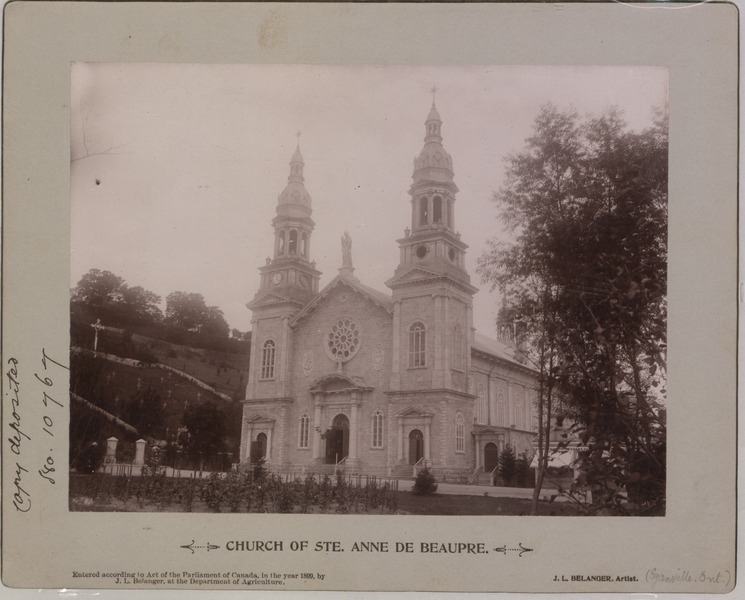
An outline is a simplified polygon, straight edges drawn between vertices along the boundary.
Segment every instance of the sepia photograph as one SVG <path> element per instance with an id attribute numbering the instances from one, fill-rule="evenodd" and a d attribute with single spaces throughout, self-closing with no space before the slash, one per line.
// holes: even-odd
<path id="1" fill-rule="evenodd" d="M 732 4 L 508 3 L 57 2 L 16 0 L 4 10 L 2 270 L 2 589 L 58 596 L 65 591 L 126 597 L 134 590 L 202 598 L 226 589 L 292 595 L 329 591 L 348 595 L 403 591 L 417 594 L 736 594 L 737 435 L 738 11 Z"/>
<path id="2" fill-rule="evenodd" d="M 668 72 L 660 67 L 221 65 L 74 63 L 71 70 L 70 396 L 70 511 L 254 512 L 401 515 L 663 516 L 666 504 L 666 428 Z"/>

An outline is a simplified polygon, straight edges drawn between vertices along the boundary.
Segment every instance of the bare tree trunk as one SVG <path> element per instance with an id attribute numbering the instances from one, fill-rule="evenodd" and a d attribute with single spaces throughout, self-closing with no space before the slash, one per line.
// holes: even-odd
<path id="1" fill-rule="evenodd" d="M 548 287 L 544 294 L 544 300 L 541 345 L 539 358 L 540 366 L 538 422 L 538 454 L 536 478 L 534 485 L 532 500 L 532 515 L 538 515 L 538 504 L 548 463 L 550 447 L 552 383 L 548 382 L 546 376 L 546 302 L 549 292 Z M 550 346 L 550 352 L 548 377 L 553 378 L 553 340 Z"/>

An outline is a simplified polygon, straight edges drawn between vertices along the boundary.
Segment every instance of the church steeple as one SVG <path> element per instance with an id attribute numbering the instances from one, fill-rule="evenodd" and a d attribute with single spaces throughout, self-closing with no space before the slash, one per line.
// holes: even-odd
<path id="1" fill-rule="evenodd" d="M 426 131 L 425 143 L 432 142 L 441 144 L 442 140 L 441 133 L 441 128 L 442 122 L 439 114 L 436 108 L 435 99 L 435 93 L 438 89 L 434 86 L 431 91 L 433 95 L 432 105 L 429 114 L 425 123 Z"/>
<path id="2" fill-rule="evenodd" d="M 311 235 L 315 225 L 312 219 L 312 199 L 305 187 L 304 168 L 305 164 L 299 145 L 300 132 L 298 132 L 298 143 L 289 163 L 290 169 L 286 186 L 278 197 L 276 215 L 272 221 L 275 237 L 273 257 L 267 259 L 267 264 L 261 268 L 261 286 L 250 306 L 255 306 L 270 291 L 276 296 L 280 296 L 298 304 L 305 304 L 318 290 L 318 283 L 320 272 L 315 269 L 315 262 L 310 260 L 310 249 Z"/>
<path id="3" fill-rule="evenodd" d="M 455 184 L 452 159 L 443 147 L 442 120 L 436 106 L 433 88 L 433 102 L 425 121 L 424 146 L 415 159 L 410 189 L 411 201 L 411 223 L 399 240 L 400 260 L 393 276 L 385 284 L 391 289 L 394 306 L 393 336 L 399 345 L 394 347 L 392 359 L 394 365 L 390 382 L 391 389 L 412 390 L 427 385 L 431 389 L 452 390 L 469 393 L 467 375 L 470 371 L 470 349 L 472 345 L 472 297 L 478 290 L 471 284 L 465 263 L 466 245 L 455 230 L 454 209 L 458 189 Z"/>
<path id="4" fill-rule="evenodd" d="M 463 283 L 470 288 L 470 279 L 465 268 L 465 252 L 467 245 L 463 243 L 455 229 L 455 205 L 458 189 L 455 183 L 452 158 L 443 146 L 442 120 L 436 106 L 433 87 L 433 98 L 431 107 L 425 121 L 425 134 L 423 148 L 414 160 L 412 183 L 409 190 L 411 198 L 411 225 L 405 229 L 405 238 L 398 240 L 401 251 L 401 259 L 392 283 L 398 276 L 416 265 L 433 272 L 444 274 Z"/>
<path id="5" fill-rule="evenodd" d="M 311 218 L 312 210 L 312 200 L 304 185 L 304 161 L 298 144 L 290 161 L 290 171 L 286 186 L 278 198 L 277 214 L 272 223 L 275 229 L 275 247 L 274 258 L 297 258 L 309 262 L 309 257 L 310 236 L 315 224 Z"/>
<path id="6" fill-rule="evenodd" d="M 452 159 L 442 145 L 442 121 L 436 107 L 433 87 L 433 102 L 425 123 L 424 147 L 414 161 L 413 181 L 409 192 L 412 196 L 412 217 L 411 230 L 415 231 L 434 227 L 439 228 L 444 227 L 454 232 L 454 209 L 455 195 L 458 189 L 454 182 L 454 176 Z"/>

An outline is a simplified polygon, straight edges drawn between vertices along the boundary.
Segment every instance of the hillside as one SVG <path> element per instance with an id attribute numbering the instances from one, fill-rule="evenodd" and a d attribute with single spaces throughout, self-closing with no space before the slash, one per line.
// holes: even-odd
<path id="1" fill-rule="evenodd" d="M 240 433 L 240 401 L 244 394 L 248 362 L 248 355 L 191 347 L 111 328 L 100 330 L 96 356 L 92 353 L 93 331 L 88 332 L 84 324 L 78 324 L 73 330 L 71 356 L 71 392 L 105 412 L 93 410 L 83 402 L 77 400 L 71 413 L 70 440 L 71 466 L 83 452 L 93 441 L 105 448 L 105 440 L 112 435 L 121 440 L 120 459 L 126 461 L 133 452 L 133 443 L 137 437 L 152 437 L 166 446 L 166 455 L 173 462 L 178 458 L 182 463 L 197 460 L 202 463 L 206 455 L 221 455 L 220 466 L 229 461 L 224 455 L 237 456 Z M 122 421 L 137 431 L 137 435 L 117 421 Z"/>

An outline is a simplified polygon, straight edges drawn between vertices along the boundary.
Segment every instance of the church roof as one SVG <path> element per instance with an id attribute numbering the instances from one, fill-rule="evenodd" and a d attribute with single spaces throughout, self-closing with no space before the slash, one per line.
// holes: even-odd
<path id="1" fill-rule="evenodd" d="M 373 288 L 365 285 L 359 282 L 355 282 L 357 286 L 366 292 L 371 296 L 375 297 L 381 305 L 386 306 L 391 312 L 393 309 L 393 303 L 391 295 Z"/>
<path id="2" fill-rule="evenodd" d="M 432 121 L 432 120 L 441 122 L 441 118 L 438 111 L 437 110 L 434 102 L 434 100 L 427 118 L 427 121 Z"/>
<path id="3" fill-rule="evenodd" d="M 298 144 L 292 157 L 290 163 L 290 173 L 288 177 L 288 183 L 278 198 L 278 202 L 277 213 L 282 212 L 282 208 L 292 207 L 293 206 L 302 208 L 307 211 L 311 206 L 312 200 L 304 185 L 303 168 L 305 164 Z"/>
<path id="4" fill-rule="evenodd" d="M 516 360 L 515 355 L 516 350 L 515 346 L 511 343 L 491 338 L 485 335 L 475 332 L 472 350 L 493 356 L 497 358 L 525 368 L 530 368 L 529 366 Z"/>
<path id="5" fill-rule="evenodd" d="M 369 299 L 374 303 L 390 313 L 393 313 L 393 302 L 389 295 L 374 289 L 359 282 L 358 278 L 340 274 L 335 277 L 326 287 L 321 290 L 317 296 L 296 315 L 290 324 L 292 326 L 316 309 L 330 294 L 335 289 L 341 285 L 345 285 L 353 290 L 358 292 Z"/>

